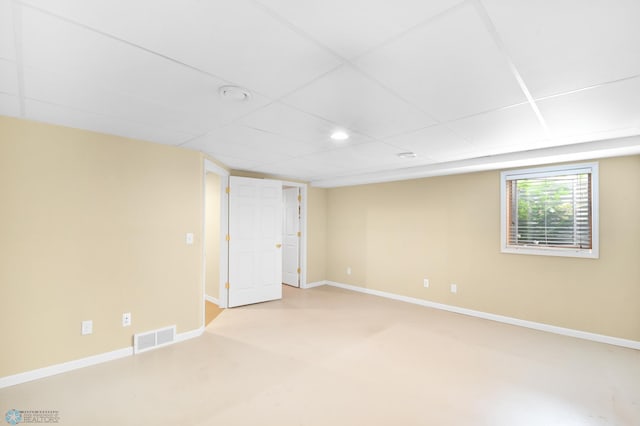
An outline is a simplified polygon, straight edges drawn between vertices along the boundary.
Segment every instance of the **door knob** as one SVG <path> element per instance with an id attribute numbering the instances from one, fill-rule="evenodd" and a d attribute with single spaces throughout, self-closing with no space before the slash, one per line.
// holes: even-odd
<path id="1" fill-rule="evenodd" d="M 276 248 L 281 248 L 282 244 L 276 244 Z"/>

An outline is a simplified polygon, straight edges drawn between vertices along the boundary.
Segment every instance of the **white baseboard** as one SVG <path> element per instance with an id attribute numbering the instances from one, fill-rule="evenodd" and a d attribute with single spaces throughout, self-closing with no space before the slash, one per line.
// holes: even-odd
<path id="1" fill-rule="evenodd" d="M 327 281 L 319 281 L 317 282 L 307 283 L 303 286 L 301 287 L 304 289 L 308 289 L 324 285 L 327 285 Z"/>
<path id="2" fill-rule="evenodd" d="M 352 285 L 339 283 L 330 281 L 324 281 L 323 284 L 344 289 L 400 301 L 451 312 L 480 318 L 523 327 L 581 339 L 614 345 L 633 349 L 640 350 L 640 341 L 631 340 L 561 327 L 494 314 L 425 300 Z"/>
<path id="3" fill-rule="evenodd" d="M 216 304 L 218 306 L 219 306 L 219 302 L 218 298 L 215 298 L 211 296 L 205 295 L 206 302 L 207 301 Z"/>
<path id="4" fill-rule="evenodd" d="M 86 367 L 125 357 L 133 355 L 133 347 L 128 347 L 84 358 L 29 371 L 0 378 L 0 389 L 11 386 L 35 380 Z"/>
<path id="5" fill-rule="evenodd" d="M 176 334 L 176 337 L 173 343 L 176 343 L 184 341 L 191 339 L 196 338 L 202 335 L 205 329 L 204 325 L 200 328 L 186 332 Z"/>
<path id="6" fill-rule="evenodd" d="M 33 370 L 4 377 L 0 377 L 0 389 L 11 386 L 55 375 L 90 366 L 133 355 L 133 347 L 128 347 L 84 358 Z M 200 328 L 186 332 L 176 334 L 175 340 L 170 344 L 173 344 L 201 336 L 204 331 L 204 326 Z"/>

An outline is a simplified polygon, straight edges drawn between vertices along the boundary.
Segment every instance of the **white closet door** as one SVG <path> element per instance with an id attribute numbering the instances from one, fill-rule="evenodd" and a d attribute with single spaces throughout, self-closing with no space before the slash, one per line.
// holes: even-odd
<path id="1" fill-rule="evenodd" d="M 233 307 L 283 298 L 282 297 L 282 185 L 281 181 L 235 177 L 231 176 L 229 186 L 229 275 L 228 306 Z"/>

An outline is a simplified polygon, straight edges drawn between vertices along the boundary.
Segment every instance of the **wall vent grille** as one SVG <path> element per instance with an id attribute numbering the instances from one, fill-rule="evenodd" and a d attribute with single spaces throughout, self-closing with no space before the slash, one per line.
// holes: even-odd
<path id="1" fill-rule="evenodd" d="M 134 352 L 135 354 L 161 347 L 174 343 L 176 336 L 176 325 L 133 335 L 134 336 Z"/>

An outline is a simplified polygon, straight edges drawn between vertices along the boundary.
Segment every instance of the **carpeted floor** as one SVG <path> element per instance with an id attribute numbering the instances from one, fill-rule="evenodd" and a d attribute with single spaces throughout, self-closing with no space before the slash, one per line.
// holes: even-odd
<path id="1" fill-rule="evenodd" d="M 640 352 L 453 314 L 328 287 L 305 290 L 284 287 L 284 300 L 224 310 L 201 337 L 168 347 L 60 375 L 0 390 L 0 408 L 2 415 L 10 409 L 59 411 L 60 425 L 275 425 L 279 426 L 392 425 L 475 426 L 640 425 Z"/>

